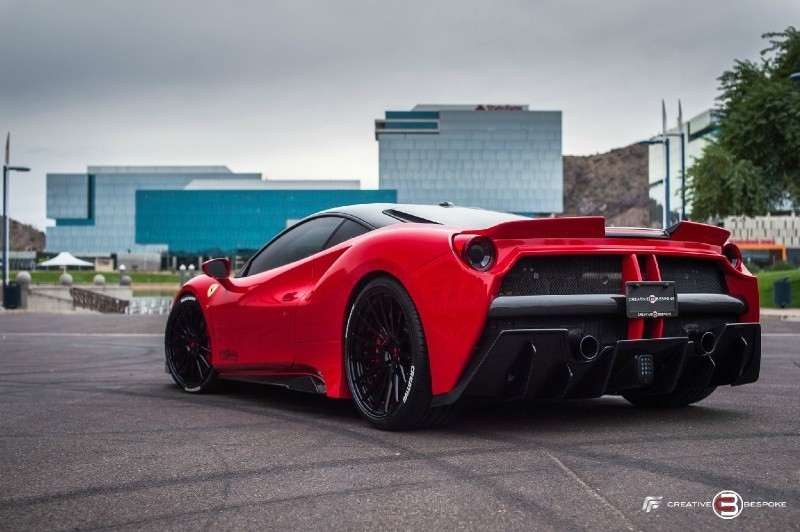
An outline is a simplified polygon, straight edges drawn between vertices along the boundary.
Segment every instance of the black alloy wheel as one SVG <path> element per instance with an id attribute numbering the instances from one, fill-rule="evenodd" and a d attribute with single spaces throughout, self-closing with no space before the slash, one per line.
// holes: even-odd
<path id="1" fill-rule="evenodd" d="M 173 308 L 168 319 L 165 335 L 165 349 L 167 365 L 169 371 L 176 383 L 188 392 L 194 393 L 210 391 L 216 380 L 216 372 L 211 364 L 211 356 L 210 341 L 207 329 L 207 325 L 200 306 L 195 297 L 191 295 L 184 295 Z"/>
<path id="2" fill-rule="evenodd" d="M 345 369 L 349 388 L 361 415 L 378 428 L 386 430 L 397 430 L 419 426 L 430 409 L 431 395 L 430 373 L 425 340 L 420 318 L 411 298 L 401 284 L 393 279 L 381 277 L 368 283 L 355 299 L 348 317 L 345 344 Z"/>

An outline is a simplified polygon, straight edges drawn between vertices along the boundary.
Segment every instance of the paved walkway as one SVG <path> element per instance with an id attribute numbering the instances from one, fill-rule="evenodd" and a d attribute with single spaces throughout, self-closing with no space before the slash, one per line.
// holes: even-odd
<path id="1" fill-rule="evenodd" d="M 800 308 L 761 308 L 761 319 L 769 319 L 787 321 L 800 321 Z M 22 313 L 64 313 L 68 314 L 81 312 L 82 313 L 94 313 L 85 309 L 51 310 L 43 311 L 20 309 L 15 309 L 7 310 L 0 306 L 0 314 L 7 312 L 11 314 Z"/>
<path id="2" fill-rule="evenodd" d="M 800 308 L 761 308 L 761 319 L 778 319 L 786 321 L 800 321 Z"/>

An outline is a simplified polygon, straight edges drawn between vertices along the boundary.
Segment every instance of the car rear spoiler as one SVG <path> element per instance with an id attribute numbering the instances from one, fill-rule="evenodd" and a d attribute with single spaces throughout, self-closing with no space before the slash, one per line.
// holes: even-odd
<path id="1" fill-rule="evenodd" d="M 720 246 L 724 245 L 728 240 L 730 236 L 730 231 L 720 227 L 688 221 L 682 221 L 666 229 L 665 232 L 668 236 L 670 240 L 683 241 L 694 241 L 707 243 Z"/>
<path id="2" fill-rule="evenodd" d="M 510 221 L 485 229 L 464 232 L 483 235 L 495 239 L 554 238 L 598 238 L 611 237 L 665 239 L 676 241 L 699 242 L 720 246 L 725 245 L 731 233 L 723 228 L 694 222 L 682 221 L 665 230 L 640 228 L 605 228 L 605 217 L 565 217 L 563 218 L 542 218 L 538 219 Z"/>

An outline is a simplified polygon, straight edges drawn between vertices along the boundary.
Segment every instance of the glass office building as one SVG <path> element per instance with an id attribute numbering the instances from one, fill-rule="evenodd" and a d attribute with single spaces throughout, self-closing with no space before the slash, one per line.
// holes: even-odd
<path id="1" fill-rule="evenodd" d="M 255 251 L 277 234 L 306 216 L 329 208 L 359 203 L 395 203 L 397 194 L 394 190 L 275 189 L 227 190 L 141 190 L 136 192 L 136 242 L 143 244 L 164 244 L 171 253 L 186 254 L 220 255 L 246 250 Z"/>
<path id="2" fill-rule="evenodd" d="M 434 204 L 449 200 L 458 205 L 480 207 L 512 212 L 543 215 L 563 212 L 562 121 L 561 111 L 530 111 L 527 105 L 417 105 L 412 111 L 386 111 L 384 118 L 375 121 L 375 135 L 379 145 L 379 189 L 397 190 L 398 202 Z"/>
<path id="3" fill-rule="evenodd" d="M 197 179 L 230 180 L 260 180 L 260 174 L 235 174 L 225 167 L 122 167 L 88 166 L 86 174 L 70 174 L 48 173 L 46 178 L 47 216 L 55 220 L 56 226 L 46 228 L 46 252 L 68 251 L 72 253 L 93 254 L 99 255 L 118 252 L 137 253 L 159 253 L 166 250 L 164 245 L 138 244 L 135 239 L 136 190 L 157 190 L 182 189 Z M 168 220 L 162 218 L 161 222 L 167 224 Z"/>
<path id="4" fill-rule="evenodd" d="M 233 251 L 244 248 L 258 248 L 273 236 L 297 220 L 320 210 L 346 204 L 396 201 L 396 191 L 360 190 L 360 181 L 302 181 L 262 180 L 260 173 L 235 173 L 223 166 L 161 167 L 89 167 L 86 174 L 47 174 L 47 217 L 55 219 L 56 225 L 46 229 L 46 252 L 67 251 L 85 256 L 105 256 L 112 254 L 202 253 L 209 250 Z"/>

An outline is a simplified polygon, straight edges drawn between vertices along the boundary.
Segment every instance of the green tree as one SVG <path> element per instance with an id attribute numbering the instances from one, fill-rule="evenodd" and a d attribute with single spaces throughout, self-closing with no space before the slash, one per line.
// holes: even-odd
<path id="1" fill-rule="evenodd" d="M 687 172 L 687 176 L 693 186 L 687 189 L 687 200 L 693 205 L 692 214 L 693 219 L 703 220 L 737 214 L 738 215 L 754 216 L 769 210 L 769 194 L 766 181 L 761 170 L 750 161 L 745 159 L 736 159 L 727 149 L 717 142 L 712 142 L 705 149 L 703 155 Z M 708 180 L 706 176 L 713 176 Z"/>
<path id="2" fill-rule="evenodd" d="M 800 32 L 792 26 L 782 32 L 764 34 L 770 45 L 761 52 L 761 62 L 736 60 L 733 69 L 725 72 L 720 77 L 720 94 L 717 99 L 719 128 L 717 141 L 708 145 L 702 155 L 688 172 L 687 196 L 692 202 L 692 218 L 702 220 L 709 218 L 743 214 L 751 216 L 764 214 L 787 199 L 800 206 L 800 87 L 796 87 L 789 78 L 790 74 L 800 71 Z"/>

